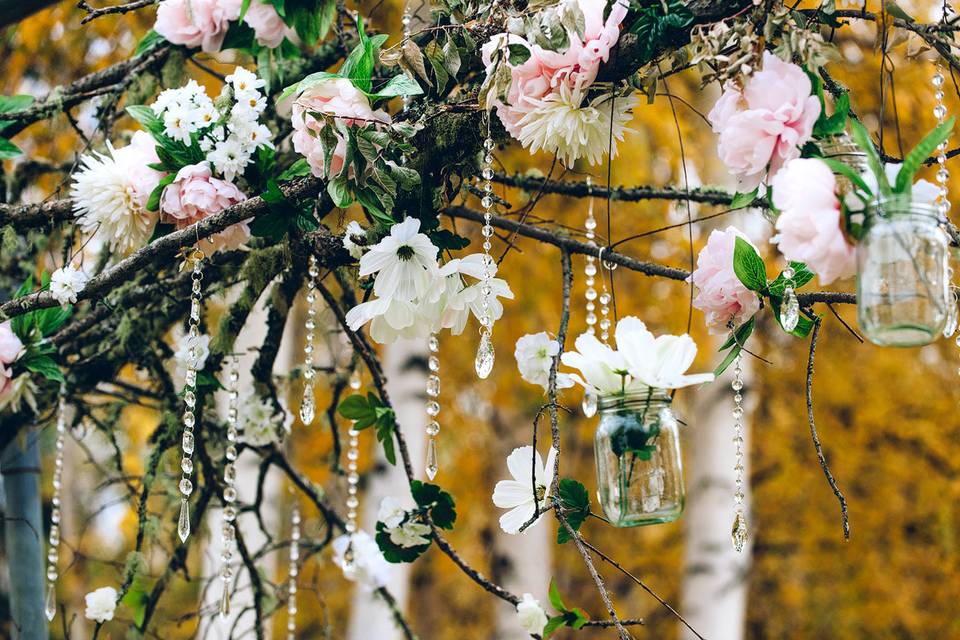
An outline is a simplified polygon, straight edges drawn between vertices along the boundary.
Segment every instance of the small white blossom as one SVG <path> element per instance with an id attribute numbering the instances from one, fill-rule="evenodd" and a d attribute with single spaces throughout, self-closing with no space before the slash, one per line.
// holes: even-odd
<path id="1" fill-rule="evenodd" d="M 280 430 L 283 426 L 285 416 L 281 413 L 275 413 L 274 406 L 267 400 L 251 393 L 246 397 L 238 417 L 238 426 L 241 431 L 241 440 L 252 446 L 266 446 L 279 441 L 280 435 Z"/>
<path id="2" fill-rule="evenodd" d="M 366 588 L 372 590 L 385 586 L 390 574 L 390 565 L 383 556 L 377 544 L 371 536 L 363 530 L 350 535 L 345 534 L 338 537 L 332 542 L 333 554 L 333 561 L 342 570 L 345 577 L 362 585 Z"/>
<path id="3" fill-rule="evenodd" d="M 535 599 L 531 593 L 524 593 L 521 602 L 517 604 L 516 609 L 520 625 L 523 630 L 530 634 L 541 635 L 548 621 L 548 617 L 541 606 L 538 600 Z"/>
<path id="4" fill-rule="evenodd" d="M 212 151 L 208 153 L 207 158 L 218 172 L 222 174 L 226 180 L 232 182 L 235 177 L 243 171 L 249 160 L 249 155 L 245 153 L 239 140 L 231 136 L 224 140 L 216 143 Z"/>
<path id="5" fill-rule="evenodd" d="M 261 79 L 254 73 L 242 67 L 237 66 L 232 74 L 226 76 L 225 79 L 231 86 L 236 94 L 256 93 L 260 89 L 266 86 L 265 80 Z"/>
<path id="6" fill-rule="evenodd" d="M 431 530 L 429 525 L 411 521 L 397 527 L 389 530 L 390 541 L 399 546 L 406 548 L 421 546 L 429 543 L 430 539 L 427 537 Z"/>
<path id="7" fill-rule="evenodd" d="M 357 244 L 357 240 L 365 239 L 365 231 L 357 221 L 350 221 L 346 227 L 343 239 L 343 246 L 353 258 L 359 260 L 363 254 L 364 249 L 364 245 Z"/>
<path id="8" fill-rule="evenodd" d="M 174 355 L 177 366 L 177 371 L 180 376 L 184 376 L 189 368 L 199 372 L 204 368 L 209 352 L 209 347 L 210 337 L 205 334 L 201 334 L 194 336 L 187 334 L 180 340 L 178 348 Z"/>
<path id="9" fill-rule="evenodd" d="M 515 349 L 515 356 L 522 379 L 532 384 L 540 385 L 546 390 L 549 384 L 549 376 L 553 361 L 559 353 L 560 349 L 559 343 L 553 339 L 545 332 L 534 334 L 529 334 L 518 339 Z M 556 378 L 557 388 L 567 388 L 573 386 L 574 382 L 568 375 L 558 373 Z"/>
<path id="10" fill-rule="evenodd" d="M 117 591 L 112 587 L 102 587 L 85 595 L 85 601 L 86 605 L 85 616 L 87 619 L 101 623 L 112 620 L 115 612 L 117 602 Z"/>
<path id="11" fill-rule="evenodd" d="M 386 496 L 381 502 L 378 511 L 377 520 L 385 525 L 389 530 L 398 527 L 406 517 L 406 511 L 398 500 L 391 496 Z"/>
<path id="12" fill-rule="evenodd" d="M 82 270 L 66 264 L 65 266 L 57 270 L 51 275 L 50 284 L 50 292 L 59 303 L 64 306 L 72 303 L 76 303 L 78 293 L 83 290 L 89 278 Z"/>

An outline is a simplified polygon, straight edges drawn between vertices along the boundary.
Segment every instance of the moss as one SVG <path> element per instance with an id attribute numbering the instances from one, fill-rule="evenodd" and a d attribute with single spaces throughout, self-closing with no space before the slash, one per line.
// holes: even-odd
<path id="1" fill-rule="evenodd" d="M 0 243 L 2 246 L 2 252 L 6 255 L 10 255 L 16 253 L 20 246 L 20 237 L 11 225 L 6 225 L 3 230 L 2 239 Z"/>
<path id="2" fill-rule="evenodd" d="M 165 87 L 180 87 L 185 83 L 188 76 L 186 72 L 184 54 L 180 49 L 173 49 L 169 55 L 161 70 L 161 84 Z"/>

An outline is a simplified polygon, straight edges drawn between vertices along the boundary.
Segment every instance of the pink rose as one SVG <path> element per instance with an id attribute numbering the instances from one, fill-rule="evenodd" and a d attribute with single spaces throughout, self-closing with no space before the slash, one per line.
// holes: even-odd
<path id="1" fill-rule="evenodd" d="M 535 106 L 534 101 L 541 99 L 550 92 L 554 69 L 546 65 L 542 58 L 544 51 L 541 47 L 529 43 L 519 36 L 511 34 L 498 34 L 482 46 L 481 55 L 487 74 L 492 73 L 494 68 L 493 60 L 494 52 L 499 48 L 518 43 L 530 50 L 530 57 L 520 65 L 510 65 L 511 82 L 506 104 L 498 100 L 494 101 L 498 116 L 506 129 L 515 138 L 519 136 L 519 120 Z"/>
<path id="2" fill-rule="evenodd" d="M 852 276 L 856 271 L 855 248 L 848 243 L 841 229 L 841 217 L 840 204 L 836 194 L 836 179 L 829 167 L 819 159 L 797 159 L 789 161 L 772 180 L 773 203 L 781 212 L 776 221 L 777 234 L 771 239 L 787 260 L 805 262 L 816 273 L 821 284 L 826 285 L 837 279 Z"/>
<path id="3" fill-rule="evenodd" d="M 273 49 L 279 46 L 285 37 L 295 40 L 295 32 L 285 24 L 273 5 L 260 0 L 251 0 L 243 21 L 254 30 L 256 40 L 259 45 Z"/>
<path id="4" fill-rule="evenodd" d="M 158 33 L 171 43 L 191 47 L 201 47 L 204 52 L 213 53 L 220 50 L 230 23 L 239 17 L 241 4 L 232 0 L 165 0 L 160 3 L 154 28 Z"/>
<path id="5" fill-rule="evenodd" d="M 149 163 L 159 163 L 154 140 L 150 135 L 143 131 L 136 131 L 132 137 L 130 144 L 122 148 L 113 150 L 112 156 L 119 166 L 123 166 L 127 171 L 133 191 L 132 196 L 135 204 L 145 213 L 150 195 L 157 186 L 164 174 L 149 167 Z"/>
<path id="6" fill-rule="evenodd" d="M 304 90 L 296 99 L 292 106 L 292 123 L 294 130 L 292 141 L 294 149 L 305 157 L 314 175 L 318 177 L 325 177 L 324 154 L 317 134 L 327 126 L 324 120 L 315 118 L 309 112 L 317 112 L 334 116 L 348 126 L 377 122 L 388 124 L 392 121 L 390 116 L 382 110 L 372 110 L 368 98 L 346 78 L 330 78 Z M 337 175 L 342 170 L 346 149 L 346 140 L 334 132 L 338 139 L 329 168 L 330 175 Z"/>
<path id="7" fill-rule="evenodd" d="M 706 244 L 698 255 L 697 267 L 688 279 L 697 287 L 698 293 L 693 302 L 693 306 L 704 312 L 707 325 L 711 334 L 724 334 L 731 323 L 735 326 L 739 326 L 751 318 L 759 309 L 759 300 L 757 294 L 746 288 L 740 281 L 733 268 L 734 249 L 737 236 L 749 242 L 744 234 L 733 226 L 729 226 L 725 231 L 716 230 L 712 231 Z"/>
<path id="8" fill-rule="evenodd" d="M 173 182 L 165 188 L 161 197 L 160 208 L 162 212 L 171 218 L 179 227 L 185 227 L 206 217 L 220 212 L 236 203 L 243 201 L 247 198 L 234 184 L 213 177 L 208 162 L 185 166 L 178 172 Z"/>
<path id="9" fill-rule="evenodd" d="M 9 389 L 12 377 L 12 367 L 9 367 L 21 356 L 23 349 L 23 344 L 13 331 L 10 320 L 0 324 L 0 396 L 6 393 Z"/>
<path id="10" fill-rule="evenodd" d="M 719 134 L 718 154 L 730 172 L 738 177 L 741 191 L 751 190 L 763 180 L 765 171 L 771 179 L 786 162 L 799 156 L 799 148 L 811 138 L 813 126 L 820 114 L 820 100 L 811 94 L 812 86 L 809 79 L 800 67 L 783 61 L 769 52 L 764 52 L 763 70 L 757 72 L 750 78 L 742 92 L 730 84 L 707 117 L 715 131 Z"/>

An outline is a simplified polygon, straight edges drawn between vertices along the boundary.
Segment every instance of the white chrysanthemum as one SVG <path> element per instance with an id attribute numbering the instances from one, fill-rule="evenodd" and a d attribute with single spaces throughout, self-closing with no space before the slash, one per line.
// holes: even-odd
<path id="1" fill-rule="evenodd" d="M 578 86 L 572 87 L 562 82 L 557 90 L 538 100 L 531 100 L 531 109 L 519 121 L 519 141 L 532 153 L 542 150 L 555 154 L 564 165 L 570 167 L 579 159 L 587 158 L 590 164 L 599 164 L 610 142 L 611 94 L 603 94 L 584 106 L 585 90 Z M 623 140 L 625 132 L 630 130 L 626 125 L 631 121 L 633 108 L 638 104 L 637 98 L 631 95 L 616 98 L 613 104 L 613 126 L 612 155 L 616 157 L 617 151 L 616 143 Z"/>
<path id="2" fill-rule="evenodd" d="M 70 265 L 67 265 L 57 270 L 51 275 L 50 284 L 50 292 L 61 305 L 66 305 L 72 303 L 76 303 L 78 293 L 83 290 L 89 278 L 85 272 Z"/>
<path id="3" fill-rule="evenodd" d="M 137 176 L 131 173 L 131 167 L 118 161 L 115 151 L 111 145 L 109 156 L 95 152 L 81 157 L 81 169 L 75 174 L 70 193 L 77 221 L 83 233 L 87 235 L 100 234 L 114 250 L 125 253 L 144 245 L 150 239 L 157 221 L 157 214 L 147 210 L 146 203 L 150 193 L 144 194 L 138 186 Z"/>
<path id="4" fill-rule="evenodd" d="M 240 415 L 239 425 L 241 429 L 241 439 L 246 443 L 252 446 L 265 446 L 279 441 L 280 433 L 284 420 L 284 414 L 276 413 L 273 406 L 270 402 L 255 395 L 248 395 L 245 400 Z"/>
<path id="5" fill-rule="evenodd" d="M 87 619 L 102 623 L 113 619 L 117 603 L 117 591 L 112 587 L 102 587 L 85 595 L 85 601 L 86 606 L 85 615 Z"/>

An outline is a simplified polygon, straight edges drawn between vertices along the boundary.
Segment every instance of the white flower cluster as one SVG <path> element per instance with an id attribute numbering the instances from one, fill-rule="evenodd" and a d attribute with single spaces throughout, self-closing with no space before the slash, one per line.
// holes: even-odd
<path id="1" fill-rule="evenodd" d="M 407 518 L 407 513 L 400 502 L 391 496 L 387 496 L 381 502 L 378 512 L 377 520 L 383 523 L 391 541 L 398 546 L 406 548 L 429 544 L 429 540 L 430 526 Z"/>
<path id="2" fill-rule="evenodd" d="M 153 111 L 164 121 L 164 134 L 189 146 L 195 134 L 199 134 L 198 143 L 212 165 L 227 181 L 231 181 L 244 170 L 258 147 L 274 148 L 271 130 L 258 120 L 268 104 L 261 90 L 266 82 L 242 67 L 236 67 L 233 73 L 225 77 L 234 100 L 228 112 L 220 112 L 202 87 L 192 79 L 183 87 L 163 91 L 152 105 Z"/>
<path id="3" fill-rule="evenodd" d="M 85 287 L 89 277 L 82 269 L 70 265 L 66 265 L 53 273 L 50 280 L 50 291 L 54 298 L 63 306 L 77 302 L 77 296 Z"/>
<path id="4" fill-rule="evenodd" d="M 265 446 L 279 441 L 285 418 L 285 414 L 275 412 L 274 407 L 269 401 L 254 394 L 246 396 L 240 415 L 241 440 L 252 446 Z"/>
<path id="5" fill-rule="evenodd" d="M 405 338 L 424 338 L 443 329 L 450 329 L 454 335 L 462 334 L 471 313 L 479 319 L 483 316 L 482 301 L 483 293 L 489 293 L 489 315 L 494 322 L 502 316 L 503 308 L 499 298 L 513 299 L 513 292 L 504 280 L 495 278 L 497 266 L 483 254 L 477 253 L 439 265 L 437 258 L 438 250 L 426 235 L 420 233 L 420 221 L 412 217 L 391 227 L 390 234 L 360 257 L 360 277 L 375 275 L 373 290 L 376 297 L 351 309 L 345 318 L 354 332 L 367 322 L 371 322 L 370 335 L 376 342 L 384 344 Z M 484 269 L 490 272 L 489 292 L 483 291 Z M 467 285 L 467 277 L 477 281 Z M 358 250 L 352 244 L 347 250 Z"/>

